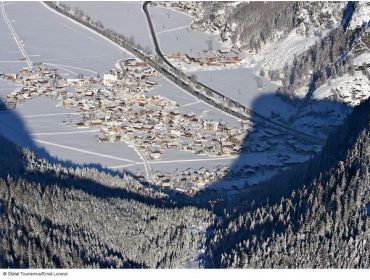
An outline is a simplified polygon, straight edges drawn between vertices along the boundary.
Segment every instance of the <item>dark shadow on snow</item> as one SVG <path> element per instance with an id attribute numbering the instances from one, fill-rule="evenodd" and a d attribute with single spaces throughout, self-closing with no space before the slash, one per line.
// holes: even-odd
<path id="1" fill-rule="evenodd" d="M 272 175 L 263 182 L 251 186 L 247 183 L 253 175 L 245 171 L 249 168 L 257 169 L 266 165 L 264 152 L 254 152 L 252 162 L 250 153 L 241 153 L 231 165 L 226 177 L 209 185 L 205 189 L 194 196 L 189 196 L 170 189 L 165 189 L 137 178 L 145 187 L 166 192 L 167 198 L 155 198 L 140 194 L 125 188 L 114 188 L 88 179 L 65 174 L 58 174 L 54 171 L 27 171 L 25 159 L 21 157 L 21 150 L 14 145 L 0 145 L 0 159 L 4 162 L 9 162 L 9 168 L 0 170 L 0 177 L 5 178 L 10 174 L 14 179 L 24 178 L 31 182 L 45 186 L 55 184 L 63 187 L 81 190 L 91 195 L 101 198 L 114 198 L 131 199 L 155 207 L 175 208 L 191 206 L 210 210 L 226 224 L 228 219 L 235 217 L 242 211 L 247 211 L 263 204 L 276 202 L 309 180 L 314 178 L 325 168 L 336 162 L 338 153 L 335 146 L 324 146 L 324 154 L 315 156 L 315 153 L 308 151 L 311 159 L 303 163 L 292 166 L 290 170 L 277 172 L 276 176 Z M 45 150 L 34 143 L 22 121 L 13 110 L 7 110 L 8 118 L 5 122 L 2 115 L 6 111 L 0 111 L 0 125 L 5 128 L 4 136 L 16 139 L 16 144 L 29 149 L 38 156 L 52 163 L 71 168 L 94 168 L 100 171 L 116 176 L 122 176 L 126 174 L 135 177 L 135 175 L 127 171 L 123 172 L 111 171 L 99 165 L 80 165 L 53 157 Z M 246 135 L 242 144 L 243 150 L 250 150 L 250 143 L 258 137 L 260 143 L 267 143 L 277 137 L 261 138 L 258 129 Z M 220 189 L 226 184 L 230 184 L 230 177 L 237 178 L 243 182 L 244 187 L 241 191 L 232 188 Z M 330 101 L 317 101 L 316 105 L 339 108 L 338 113 L 349 112 L 349 109 Z M 280 133 L 279 138 L 282 146 L 274 147 L 282 150 L 287 142 L 292 140 L 292 135 Z M 254 106 L 260 106 L 273 95 L 264 94 L 254 102 Z M 334 132 L 330 138 L 341 138 L 341 131 L 331 127 Z M 286 125 L 291 125 L 292 119 L 278 120 L 276 115 L 272 114 L 276 121 L 282 122 Z M 207 267 L 214 267 L 215 263 L 206 260 L 203 264 Z M 208 237 L 212 237 L 212 227 L 207 230 Z M 9 141 L 0 136 L 0 144 Z M 291 100 L 298 105 L 300 100 Z M 3 147 L 14 147 L 10 150 L 2 148 Z M 2 103 L 0 107 L 7 107 Z M 345 125 L 350 126 L 347 121 Z"/>
<path id="2" fill-rule="evenodd" d="M 240 181 L 248 182 L 251 177 L 251 169 L 257 169 L 266 168 L 266 152 L 242 152 L 238 157 L 231 165 L 228 173 L 224 179 L 212 183 L 207 186 L 205 190 L 192 197 L 167 188 L 163 188 L 147 182 L 128 171 L 122 172 L 111 170 L 97 164 L 86 164 L 82 165 L 59 159 L 49 154 L 47 150 L 38 146 L 32 139 L 23 122 L 13 110 L 2 110 L 0 113 L 0 124 L 5 130 L 1 131 L 5 137 L 16 140 L 15 143 L 21 147 L 26 147 L 33 152 L 39 157 L 49 162 L 68 168 L 92 168 L 105 173 L 115 176 L 122 176 L 125 174 L 132 176 L 141 182 L 144 186 L 167 193 L 168 199 L 159 200 L 140 195 L 125 189 L 112 188 L 95 182 L 91 180 L 69 176 L 63 176 L 63 178 L 49 171 L 49 174 L 32 171 L 34 172 L 24 171 L 19 173 L 19 177 L 25 176 L 35 182 L 41 182 L 45 184 L 61 184 L 66 187 L 70 187 L 77 188 L 96 196 L 105 198 L 110 197 L 116 197 L 129 198 L 153 205 L 164 207 L 179 207 L 191 205 L 193 206 L 215 210 L 217 214 L 222 215 L 226 206 L 234 205 L 236 201 L 240 199 L 242 191 L 230 191 L 229 187 L 225 191 L 221 190 L 223 185 L 228 184 L 236 178 Z M 242 143 L 242 150 L 247 151 L 251 149 L 250 144 L 252 139 L 261 141 L 256 146 L 268 143 L 275 137 L 260 137 L 258 128 L 257 130 L 247 134 Z M 261 104 L 267 104 L 271 97 L 277 98 L 273 93 L 261 95 L 254 103 L 252 110 L 255 108 L 261 108 Z M 282 134 L 280 131 L 280 140 L 283 144 L 291 138 L 290 134 Z M 287 119 L 284 120 L 271 113 L 275 121 L 290 125 Z M 322 101 L 330 106 L 334 106 L 334 102 Z M 242 183 L 248 191 L 249 183 Z M 5 169 L 0 174 L 6 176 Z M 7 118 L 1 117 L 2 114 L 7 114 Z M 273 149 L 285 149 L 278 146 Z M 251 121 L 261 122 L 252 118 Z M 6 108 L 5 103 L 0 106 Z M 268 129 L 274 131 L 273 127 Z M 312 151 L 311 155 L 314 156 Z"/>

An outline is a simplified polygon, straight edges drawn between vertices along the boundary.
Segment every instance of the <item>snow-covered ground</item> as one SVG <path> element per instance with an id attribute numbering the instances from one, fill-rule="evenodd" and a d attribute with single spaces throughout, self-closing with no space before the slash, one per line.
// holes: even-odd
<path id="1" fill-rule="evenodd" d="M 257 78 L 254 72 L 255 68 L 239 68 L 235 69 L 227 69 L 211 71 L 205 71 L 193 72 L 197 75 L 198 80 L 210 87 L 237 101 L 251 109 L 265 116 L 270 117 L 272 111 L 279 114 L 286 119 L 294 112 L 294 108 L 290 105 L 274 94 L 277 88 L 275 84 L 265 79 L 262 79 L 262 89 L 257 89 Z"/>
<path id="2" fill-rule="evenodd" d="M 219 35 L 215 34 L 211 35 L 201 31 L 192 30 L 190 26 L 193 20 L 193 18 L 183 13 L 167 8 L 158 6 L 149 8 L 161 48 L 164 54 L 179 52 L 185 52 L 194 55 L 205 50 L 209 50 L 208 40 L 212 40 L 214 49 L 219 48 Z M 90 16 L 94 21 L 99 20 L 107 27 L 130 38 L 132 36 L 135 42 L 154 51 L 154 47 L 145 15 L 142 9 L 143 2 L 114 2 L 92 1 L 78 2 L 64 2 L 73 8 L 76 7 L 80 8 L 85 14 Z"/>
<path id="3" fill-rule="evenodd" d="M 220 38 L 219 34 L 209 34 L 202 31 L 194 30 L 191 27 L 194 18 L 178 11 L 160 6 L 158 6 L 149 8 L 154 26 L 161 49 L 164 54 L 168 54 L 177 52 L 186 53 L 193 56 L 210 49 L 217 50 L 220 46 Z"/>
<path id="4" fill-rule="evenodd" d="M 351 106 L 355 106 L 360 104 L 363 101 L 370 97 L 370 84 L 368 78 L 358 71 L 357 70 L 354 76 L 346 74 L 338 78 L 329 80 L 328 82 L 321 86 L 313 93 L 313 97 L 318 100 L 328 99 L 335 100 L 339 100 Z"/>
<path id="5" fill-rule="evenodd" d="M 27 146 L 42 153 L 41 147 L 52 156 L 64 161 L 70 161 L 76 164 L 96 164 L 116 170 L 126 169 L 135 173 L 139 169 L 141 174 L 145 174 L 145 165 L 141 157 L 133 147 L 126 143 L 99 144 L 95 137 L 97 131 L 90 129 L 78 129 L 67 125 L 62 122 L 72 118 L 80 118 L 78 113 L 56 106 L 55 102 L 47 98 L 35 98 L 14 110 L 2 111 L 0 126 L 1 132 L 22 146 Z M 5 6 L 6 12 L 28 55 L 33 62 L 41 61 L 72 75 L 79 73 L 91 75 L 97 72 L 105 72 L 112 68 L 117 60 L 128 55 L 114 45 L 91 32 L 47 9 L 40 3 L 11 3 Z M 249 183 L 257 182 L 275 174 L 284 166 L 283 161 L 277 154 L 284 154 L 288 164 L 304 161 L 308 156 L 296 152 L 284 142 L 285 136 L 271 137 L 274 143 L 270 144 L 271 136 L 267 141 L 259 140 L 259 131 L 248 135 L 265 147 L 256 149 L 261 152 L 250 152 L 240 155 L 218 158 L 170 150 L 164 153 L 160 161 L 149 161 L 150 168 L 154 171 L 170 172 L 179 169 L 225 166 L 237 168 L 247 165 L 261 169 L 256 173 L 248 178 Z M 287 120 L 296 110 L 273 94 L 276 89 L 276 85 L 262 78 L 263 89 L 257 89 L 255 68 L 238 68 L 195 72 L 199 80 L 269 118 L 272 110 Z M 83 2 L 67 4 L 78 6 L 95 20 L 99 19 L 106 26 L 129 37 L 131 33 L 140 44 L 150 46 L 152 42 L 141 7 L 142 3 L 132 2 Z M 192 19 L 184 14 L 160 7 L 151 7 L 151 13 L 156 26 L 161 45 L 165 52 L 183 51 L 188 52 L 199 52 L 208 48 L 209 34 L 199 31 L 187 31 Z M 160 95 L 177 101 L 178 106 L 176 110 L 183 113 L 193 113 L 199 117 L 225 122 L 231 126 L 241 126 L 238 120 L 196 98 L 163 78 L 155 78 L 159 85 L 153 90 L 144 94 L 149 96 Z M 11 34 L 4 32 L 4 45 L 11 47 L 17 51 L 6 53 L 3 59 L 19 60 L 20 52 Z M 1 80 L 0 87 L 0 96 L 4 97 L 15 86 Z M 223 187 L 242 186 L 243 179 L 222 182 Z M 0 21 L 0 30 L 7 30 L 7 25 Z M 264 166 L 270 166 L 265 171 Z"/>
<path id="6" fill-rule="evenodd" d="M 150 47 L 153 51 L 154 47 L 149 31 L 146 18 L 142 8 L 143 2 L 117 1 L 77 1 L 75 2 L 63 2 L 72 8 L 77 7 L 83 11 L 87 15 L 91 17 L 95 21 L 100 20 L 104 26 L 109 28 L 129 38 L 132 36 L 135 42 L 144 47 Z"/>
<path id="7" fill-rule="evenodd" d="M 74 118 L 79 118 L 79 114 L 71 110 L 68 110 L 62 107 L 57 107 L 54 101 L 45 97 L 40 97 L 27 102 L 13 110 L 0 111 L 1 118 L 0 125 L 1 133 L 23 147 L 33 147 L 44 148 L 51 156 L 63 161 L 70 161 L 76 164 L 93 164 L 108 167 L 135 163 L 140 169 L 142 164 L 141 160 L 134 150 L 125 143 L 100 144 L 95 140 L 96 130 L 86 129 L 79 129 L 65 125 L 62 121 L 67 121 Z M 135 171 L 135 167 L 128 170 Z"/>
<path id="8" fill-rule="evenodd" d="M 160 95 L 167 98 L 171 100 L 175 100 L 178 106 L 175 110 L 182 113 L 193 113 L 198 116 L 202 116 L 209 120 L 217 121 L 221 120 L 234 127 L 239 127 L 240 123 L 238 119 L 202 101 L 170 82 L 163 78 L 158 78 L 156 79 L 152 79 L 157 81 L 159 85 L 149 92 L 145 93 L 147 97 L 148 96 L 153 96 Z"/>
<path id="9" fill-rule="evenodd" d="M 21 56 L 22 57 L 17 45 L 9 28 L 1 12 L 0 13 L 0 68 L 0 72 L 9 72 L 16 71 L 19 67 L 26 66 L 25 62 L 20 61 Z M 4 3 L 4 9 L 7 9 L 11 3 Z M 2 5 L 0 2 L 0 6 Z"/>
<path id="10" fill-rule="evenodd" d="M 294 58 L 294 55 L 298 55 L 306 50 L 320 38 L 313 36 L 308 37 L 300 35 L 295 31 L 297 30 L 292 30 L 284 40 L 274 43 L 270 43 L 264 46 L 259 54 L 255 56 L 256 60 L 260 61 L 261 67 L 271 70 L 276 69 L 281 69 L 287 64 L 291 64 Z"/>
<path id="11" fill-rule="evenodd" d="M 360 55 L 353 59 L 353 65 L 360 66 L 361 66 L 365 63 L 368 64 L 370 63 L 370 52 L 365 52 L 367 53 L 364 53 Z"/>
<path id="12" fill-rule="evenodd" d="M 57 106 L 54 102 L 46 98 L 36 98 L 19 107 L 14 111 L 1 111 L 3 121 L 1 127 L 2 133 L 23 146 L 44 148 L 50 155 L 64 161 L 70 161 L 76 164 L 98 164 L 104 167 L 112 167 L 116 170 L 127 169 L 134 172 L 138 169 L 143 170 L 142 160 L 134 150 L 125 143 L 113 144 L 100 144 L 95 140 L 96 131 L 87 131 L 67 126 L 62 122 L 72 118 L 79 118 L 78 114 Z M 18 35 L 23 41 L 24 47 L 33 62 L 38 61 L 61 67 L 62 72 L 76 72 L 91 75 L 93 71 L 105 72 L 112 68 L 115 62 L 126 54 L 105 40 L 48 10 L 39 3 L 12 3 L 6 4 L 6 12 L 12 23 Z M 233 125 L 240 125 L 236 119 L 204 103 L 198 104 L 199 100 L 162 78 L 159 78 L 160 84 L 150 95 L 159 94 L 178 101 L 179 111 L 190 112 L 212 119 L 229 121 Z M 203 158 L 190 153 L 181 153 L 181 157 L 170 152 L 164 156 L 163 170 L 174 164 L 167 161 L 178 160 L 187 159 L 180 167 L 186 169 L 194 166 L 194 160 Z M 11 49 L 15 50 L 14 54 L 10 53 L 5 53 L 4 57 L 19 60 L 20 53 L 9 31 L 1 34 L 7 34 L 3 41 L 6 46 L 13 44 Z M 3 100 L 9 92 L 17 86 L 12 83 L 1 80 L 0 91 Z M 211 161 L 199 162 L 200 167 L 215 161 Z M 136 3 L 129 3 L 128 7 L 141 7 Z M 1 28 L 7 31 L 5 23 L 1 22 Z M 42 22 L 38 18 L 43 18 L 47 25 Z M 76 67 L 90 71 L 81 71 Z M 16 63 L 25 66 L 26 63 Z M 154 168 L 160 171 L 162 167 Z M 11 127 L 4 125 L 11 123 Z M 229 160 L 223 164 L 230 164 Z M 17 70 L 12 68 L 10 72 Z"/>
<path id="13" fill-rule="evenodd" d="M 124 57 L 129 57 L 129 55 L 95 34 L 88 32 L 79 26 L 47 9 L 40 2 L 10 2 L 5 7 L 7 15 L 19 37 L 22 41 L 25 49 L 32 62 L 42 62 L 50 66 L 55 67 L 71 76 L 75 76 L 76 74 L 93 75 L 97 72 L 103 73 L 112 68 L 117 60 Z M 21 54 L 16 46 L 14 46 L 14 40 L 9 33 L 4 44 L 11 46 L 17 53 L 14 54 L 10 53 L 8 60 L 19 60 Z M 4 28 L 2 19 L 0 22 L 1 31 Z M 0 54 L 1 60 L 4 60 L 2 52 Z"/>
<path id="14" fill-rule="evenodd" d="M 14 83 L 0 79 L 0 102 L 2 101 L 4 102 L 7 95 L 13 90 L 17 88 L 17 84 L 16 86 Z"/>
<path id="15" fill-rule="evenodd" d="M 365 21 L 366 23 L 369 21 L 370 17 L 370 2 L 366 1 L 360 1 L 356 3 L 357 5 L 353 15 L 352 16 L 351 21 L 349 27 L 350 29 L 354 29 L 358 26 L 361 26 Z"/>

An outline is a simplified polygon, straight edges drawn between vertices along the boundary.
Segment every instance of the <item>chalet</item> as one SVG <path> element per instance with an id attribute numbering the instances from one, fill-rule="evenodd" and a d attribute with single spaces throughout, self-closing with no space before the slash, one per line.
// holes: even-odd
<path id="1" fill-rule="evenodd" d="M 203 128 L 206 130 L 214 131 L 214 132 L 218 131 L 219 126 L 219 122 L 213 121 L 203 121 Z"/>
<path id="2" fill-rule="evenodd" d="M 66 81 L 66 86 L 82 86 L 84 83 L 83 79 L 71 78 L 67 78 Z"/>
<path id="3" fill-rule="evenodd" d="M 97 126 L 101 126 L 103 123 L 104 122 L 100 119 L 93 119 L 95 120 L 91 120 L 91 125 L 97 127 Z"/>
<path id="4" fill-rule="evenodd" d="M 103 77 L 103 82 L 104 86 L 109 86 L 115 83 L 116 81 L 117 83 L 117 75 L 115 74 L 104 74 Z"/>
<path id="5" fill-rule="evenodd" d="M 155 151 L 151 153 L 150 154 L 150 158 L 154 160 L 156 160 L 160 159 L 161 155 L 161 152 L 159 151 Z"/>
<path id="6" fill-rule="evenodd" d="M 190 132 L 185 132 L 184 135 L 186 138 L 190 138 L 194 135 Z"/>

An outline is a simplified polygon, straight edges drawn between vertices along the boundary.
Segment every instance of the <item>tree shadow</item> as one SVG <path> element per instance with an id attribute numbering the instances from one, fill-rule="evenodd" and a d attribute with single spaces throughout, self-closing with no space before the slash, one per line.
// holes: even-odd
<path id="1" fill-rule="evenodd" d="M 246 189 L 238 194 L 238 197 L 232 200 L 237 209 L 233 211 L 229 211 L 227 219 L 220 219 L 217 227 L 220 229 L 227 229 L 231 222 L 238 223 L 239 215 L 248 213 L 253 214 L 253 210 L 274 207 L 281 204 L 282 198 L 289 198 L 299 190 L 325 178 L 329 180 L 332 173 L 325 173 L 338 167 L 338 163 L 346 160 L 348 151 L 354 144 L 363 132 L 365 128 L 369 129 L 370 125 L 369 118 L 370 98 L 369 98 L 353 109 L 353 113 L 349 114 L 341 126 L 334 130 L 330 134 L 320 153 L 304 163 L 300 164 L 288 171 L 283 172 L 266 181 Z M 223 235 L 222 240 L 215 246 L 208 247 L 208 254 L 212 256 L 212 260 L 206 263 L 204 267 L 220 267 L 221 263 L 222 254 L 231 250 L 244 239 L 248 236 L 256 236 L 256 243 L 261 244 L 272 239 L 277 235 L 282 234 L 288 229 L 287 225 L 283 226 L 280 224 L 266 221 L 254 229 L 246 228 L 241 228 L 237 231 L 230 231 Z M 348 174 L 350 177 L 355 176 L 356 172 L 357 164 L 349 167 Z M 297 233 L 302 225 L 297 220 L 292 229 L 293 233 Z M 295 201 L 292 207 L 299 207 L 297 203 L 306 203 L 301 201 Z M 370 205 L 365 205 L 365 211 L 368 210 Z"/>
<path id="2" fill-rule="evenodd" d="M 207 200 L 215 200 L 214 210 L 216 214 L 223 215 L 226 207 L 228 212 L 242 201 L 252 200 L 251 189 L 258 189 L 267 195 L 265 184 L 269 181 L 273 182 L 275 177 L 293 173 L 300 168 L 304 167 L 309 161 L 317 157 L 329 134 L 335 131 L 352 109 L 343 104 L 328 100 L 312 100 L 303 108 L 298 109 L 302 102 L 308 102 L 294 97 L 286 103 L 293 110 L 288 114 L 284 114 L 284 109 L 274 107 L 273 105 L 277 97 L 275 93 L 266 93 L 259 96 L 253 103 L 252 110 L 262 113 L 263 117 L 270 120 L 262 119 L 258 116 L 252 116 L 251 122 L 257 124 L 246 133 L 241 145 L 241 152 L 229 167 L 228 171 L 223 178 L 208 185 L 202 193 L 207 194 Z M 271 111 L 264 108 L 267 104 L 271 105 Z M 293 130 L 286 130 L 282 127 L 287 127 Z M 300 172 L 298 178 L 304 178 Z M 281 127 L 275 125 L 277 122 Z M 275 194 L 279 192 L 274 189 Z M 265 202 L 267 197 L 263 197 Z"/>
<path id="3" fill-rule="evenodd" d="M 306 137 L 275 126 L 274 123 L 279 123 L 286 127 L 293 128 L 299 132 L 298 125 L 304 128 L 301 132 L 305 135 L 322 136 L 334 133 L 332 137 L 338 137 L 337 126 L 332 122 L 328 122 L 328 118 L 335 118 L 340 125 L 340 114 L 348 114 L 351 110 L 344 105 L 330 100 L 314 101 L 308 105 L 315 109 L 307 115 L 302 111 L 283 116 L 277 109 L 273 109 L 269 116 L 264 113 L 265 120 L 257 115 L 252 115 L 250 122 L 257 124 L 247 132 L 240 145 L 242 151 L 232 163 L 224 177 L 207 185 L 204 189 L 192 196 L 153 184 L 127 171 L 122 172 L 110 170 L 98 164 L 86 164 L 82 165 L 59 159 L 53 156 L 45 149 L 37 145 L 33 140 L 23 121 L 14 110 L 8 109 L 4 103 L 0 100 L 0 124 L 2 135 L 6 138 L 0 137 L 0 143 L 7 143 L 0 146 L 0 159 L 4 162 L 10 162 L 0 172 L 0 177 L 5 178 L 9 175 L 15 179 L 24 178 L 41 186 L 54 185 L 81 190 L 91 195 L 101 198 L 114 198 L 131 199 L 151 206 L 171 209 L 191 206 L 202 209 L 207 209 L 214 213 L 218 218 L 213 226 L 206 231 L 209 239 L 212 235 L 212 228 L 218 224 L 227 223 L 227 220 L 237 216 L 240 211 L 251 209 L 265 203 L 277 201 L 319 174 L 323 167 L 333 163 L 334 158 L 330 158 L 330 153 L 326 153 L 326 162 L 320 155 L 321 144 Z M 22 154 L 22 150 L 15 145 L 31 150 L 39 157 L 57 166 L 76 169 L 91 168 L 113 176 L 122 177 L 126 175 L 131 176 L 145 187 L 155 192 L 165 193 L 165 197 L 159 198 L 133 191 L 128 188 L 117 188 L 86 178 L 68 174 L 57 173 L 54 169 L 38 170 L 27 170 L 27 160 Z M 257 111 L 266 104 L 271 104 L 271 98 L 277 98 L 274 93 L 260 95 L 255 101 L 251 109 Z M 307 122 L 312 125 L 302 126 L 302 119 L 306 120 L 308 117 L 315 121 Z M 291 99 L 290 104 L 300 104 L 301 100 Z M 213 262 L 205 261 L 205 267 L 214 266 Z M 324 147 L 334 152 L 333 147 Z M 7 138 L 16 145 L 9 144 Z M 266 119 L 272 120 L 271 124 Z M 7 147 L 13 147 L 10 151 Z"/>
<path id="4" fill-rule="evenodd" d="M 155 205 L 166 205 L 170 207 L 191 205 L 212 210 L 219 209 L 218 213 L 222 214 L 226 205 L 234 205 L 234 197 L 240 197 L 240 193 L 261 181 L 265 181 L 270 178 L 306 161 L 316 155 L 320 146 L 317 142 L 313 142 L 303 136 L 295 134 L 288 130 L 286 131 L 275 124 L 281 124 L 285 127 L 294 127 L 297 123 L 302 126 L 302 118 L 310 118 L 314 120 L 312 129 L 307 128 L 301 131 L 303 135 L 312 135 L 314 139 L 318 135 L 328 135 L 328 130 L 333 129 L 331 121 L 330 127 L 323 125 L 318 127 L 316 119 L 327 123 L 328 113 L 335 117 L 344 112 L 343 106 L 331 101 L 319 101 L 313 102 L 317 109 L 312 111 L 310 116 L 294 113 L 286 114 L 285 108 L 273 106 L 278 97 L 273 93 L 263 93 L 254 101 L 251 109 L 262 114 L 251 117 L 250 122 L 256 125 L 249 129 L 240 145 L 241 151 L 236 160 L 233 161 L 224 177 L 207 185 L 202 191 L 193 196 L 189 196 L 169 188 L 163 188 L 147 181 L 126 170 L 122 172 L 109 169 L 98 164 L 77 164 L 71 161 L 63 160 L 51 155 L 46 149 L 39 146 L 35 143 L 23 121 L 14 110 L 9 109 L 2 101 L 1 107 L 5 109 L 0 111 L 0 125 L 2 129 L 2 134 L 20 147 L 26 147 L 39 157 L 53 164 L 68 168 L 90 168 L 114 176 L 131 176 L 147 187 L 167 194 L 169 200 L 159 202 L 122 189 L 116 189 L 85 179 L 64 177 L 63 181 L 66 186 L 80 188 L 92 194 L 102 197 L 124 197 L 128 195 L 132 198 Z M 48 183 L 58 183 L 59 177 L 50 170 L 47 177 L 45 173 L 39 174 L 35 171 L 24 173 L 33 180 L 41 180 Z M 290 100 L 289 104 L 299 104 L 301 100 Z M 4 169 L 1 176 L 6 176 L 5 171 Z M 265 109 L 271 105 L 271 110 Z M 220 205 L 214 209 L 215 204 Z M 291 108 L 295 107 L 286 103 Z"/>
<path id="5" fill-rule="evenodd" d="M 0 99 L 0 138 L 4 145 L 0 149 L 0 157 L 4 166 L 0 171 L 0 177 L 5 178 L 9 175 L 15 179 L 24 178 L 44 186 L 54 184 L 69 188 L 79 189 L 89 194 L 103 198 L 120 198 L 131 199 L 157 207 L 167 207 L 171 208 L 181 206 L 185 206 L 189 204 L 187 196 L 178 201 L 173 199 L 180 197 L 176 192 L 163 189 L 150 183 L 129 171 L 119 171 L 110 169 L 98 164 L 78 164 L 68 160 L 63 160 L 50 154 L 46 149 L 36 144 L 26 126 L 21 118 L 15 110 L 8 108 L 6 104 Z M 60 166 L 67 169 L 78 169 L 83 170 L 90 169 L 110 175 L 117 178 L 122 178 L 125 176 L 130 176 L 135 180 L 139 182 L 145 187 L 149 188 L 157 192 L 167 193 L 167 198 L 159 199 L 148 196 L 142 195 L 128 189 L 111 187 L 90 179 L 74 176 L 67 173 L 61 174 L 57 173 L 53 168 L 40 171 L 33 169 L 29 171 L 28 164 L 28 160 L 23 154 L 23 149 L 29 150 L 39 159 L 56 167 Z"/>

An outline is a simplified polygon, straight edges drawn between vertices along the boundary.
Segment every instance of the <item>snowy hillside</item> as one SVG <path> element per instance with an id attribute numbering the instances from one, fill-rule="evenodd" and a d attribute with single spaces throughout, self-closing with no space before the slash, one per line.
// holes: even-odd
<path id="1" fill-rule="evenodd" d="M 353 64 L 357 66 L 360 66 L 364 64 L 364 63 L 369 64 L 370 62 L 370 53 L 368 52 L 366 52 L 358 56 L 354 59 L 353 60 Z"/>
<path id="2" fill-rule="evenodd" d="M 313 35 L 318 36 L 322 33 L 324 33 L 328 30 L 332 29 L 340 24 L 343 15 L 343 11 L 348 3 L 344 2 L 330 2 L 324 1 L 322 2 L 298 2 L 298 7 L 295 20 L 297 24 L 297 32 L 308 37 Z"/>
<path id="3" fill-rule="evenodd" d="M 256 60 L 260 61 L 260 66 L 266 69 L 273 70 L 277 69 L 281 69 L 287 64 L 291 64 L 295 56 L 305 51 L 319 39 L 315 36 L 307 37 L 298 33 L 296 29 L 288 34 L 284 40 L 272 43 L 266 44 L 262 49 L 260 53 L 252 55 Z"/>
<path id="4" fill-rule="evenodd" d="M 370 97 L 370 84 L 368 78 L 361 73 L 357 73 L 353 76 L 347 74 L 340 77 L 336 79 L 332 79 L 317 89 L 313 94 L 314 99 L 319 100 L 326 99 L 335 100 L 340 100 L 346 104 L 352 106 L 358 105 L 363 101 Z"/>
<path id="5" fill-rule="evenodd" d="M 261 51 L 258 55 L 263 58 L 261 62 L 261 66 L 269 70 L 282 69 L 287 64 L 291 64 L 295 56 L 301 54 L 321 38 L 321 37 L 340 24 L 342 14 L 346 4 L 345 2 L 299 2 L 295 17 L 295 21 L 297 25 L 293 30 L 279 40 L 269 42 L 263 46 Z"/>
<path id="6" fill-rule="evenodd" d="M 356 2 L 355 10 L 354 10 L 349 27 L 350 29 L 354 29 L 358 26 L 360 26 L 365 22 L 369 22 L 370 18 L 370 2 L 364 1 L 362 2 Z"/>
<path id="7" fill-rule="evenodd" d="M 269 70 L 279 69 L 292 62 L 295 55 L 302 53 L 328 32 L 340 24 L 347 2 L 287 2 L 283 4 L 256 2 L 158 2 L 162 5 L 182 11 L 194 17 L 192 28 L 220 34 L 223 49 L 239 48 L 249 52 L 253 59 L 260 62 L 260 66 Z"/>

